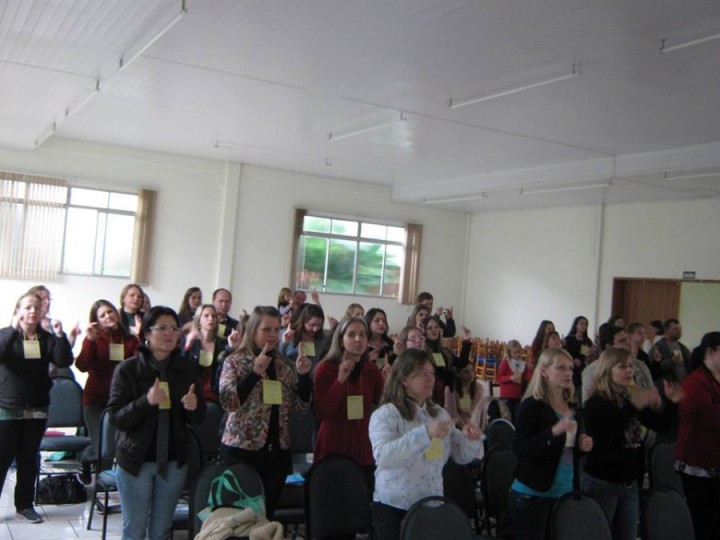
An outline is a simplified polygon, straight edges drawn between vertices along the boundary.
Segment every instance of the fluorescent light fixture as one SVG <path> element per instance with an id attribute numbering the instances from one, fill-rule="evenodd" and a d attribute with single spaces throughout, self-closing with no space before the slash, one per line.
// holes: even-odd
<path id="1" fill-rule="evenodd" d="M 218 140 L 212 142 L 214 148 L 223 149 L 236 150 L 247 153 L 255 153 L 262 154 L 274 157 L 287 158 L 315 163 L 319 162 L 323 163 L 327 166 L 332 166 L 333 162 L 332 158 L 294 152 L 287 150 L 255 146 Z"/>
<path id="2" fill-rule="evenodd" d="M 100 92 L 100 82 L 99 78 L 96 82 L 94 90 L 87 96 L 73 105 L 68 107 L 65 112 L 65 120 L 78 112 L 90 102 L 92 98 Z"/>
<path id="3" fill-rule="evenodd" d="M 448 102 L 448 108 L 455 109 L 493 99 L 510 95 L 535 88 L 559 82 L 573 78 L 581 74 L 579 64 L 573 64 L 570 73 L 559 75 L 529 83 L 522 86 L 505 88 L 491 93 L 478 95 L 462 99 L 449 98 Z"/>
<path id="4" fill-rule="evenodd" d="M 38 137 L 35 141 L 35 146 L 36 148 L 40 146 L 50 137 L 55 133 L 57 126 L 57 122 L 52 122 Z"/>
<path id="5" fill-rule="evenodd" d="M 670 45 L 668 46 L 667 44 L 669 40 L 664 37 L 661 41 L 661 45 L 659 51 L 661 53 L 665 53 L 683 49 L 703 44 L 707 42 L 715 40 L 720 38 L 720 33 L 719 33 L 704 37 L 681 43 Z"/>
<path id="6" fill-rule="evenodd" d="M 488 197 L 486 192 L 483 192 L 478 195 L 472 195 L 460 196 L 451 198 L 431 199 L 422 199 L 423 204 L 436 204 L 449 203 L 470 201 L 483 199 L 487 199 Z"/>
<path id="7" fill-rule="evenodd" d="M 406 116 L 401 110 L 399 118 L 393 120 L 359 129 L 343 133 L 328 132 L 328 140 L 332 142 L 341 140 L 381 129 L 392 126 L 398 123 L 405 122 L 406 120 Z"/>
<path id="8" fill-rule="evenodd" d="M 683 174 L 675 175 L 666 171 L 663 175 L 663 180 L 673 180 L 694 179 L 698 179 L 716 177 L 720 176 L 720 171 L 716 171 L 714 172 L 710 172 L 691 174 Z"/>
<path id="9" fill-rule="evenodd" d="M 181 0 L 180 12 L 160 30 L 134 52 L 127 52 L 120 58 L 118 72 L 122 71 L 132 64 L 135 61 L 149 48 L 175 25 L 187 12 L 185 0 Z M 131 47 L 130 50 L 134 49 L 136 47 Z"/>
<path id="10" fill-rule="evenodd" d="M 611 180 L 607 180 L 601 183 L 575 184 L 561 185 L 557 186 L 520 188 L 520 194 L 522 195 L 541 194 L 590 189 L 598 189 L 608 187 L 612 185 Z"/>

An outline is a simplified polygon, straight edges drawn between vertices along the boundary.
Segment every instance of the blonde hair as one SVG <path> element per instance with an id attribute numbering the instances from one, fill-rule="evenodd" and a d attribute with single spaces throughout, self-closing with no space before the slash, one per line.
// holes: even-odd
<path id="1" fill-rule="evenodd" d="M 620 363 L 628 361 L 632 364 L 633 357 L 630 351 L 626 349 L 612 347 L 607 349 L 602 353 L 597 361 L 597 367 L 594 374 L 593 381 L 589 396 L 596 394 L 608 400 L 613 400 L 617 399 L 619 393 L 614 387 L 612 380 L 612 369 Z"/>
<path id="2" fill-rule="evenodd" d="M 213 304 L 202 304 L 196 308 L 195 313 L 192 320 L 192 324 L 193 328 L 199 332 L 201 331 L 201 326 L 200 321 L 202 314 L 205 309 L 209 309 L 214 312 L 217 320 L 217 310 Z M 218 336 L 218 325 L 216 324 L 212 332 L 212 336 L 213 340 Z"/>
<path id="3" fill-rule="evenodd" d="M 537 400 L 545 403 L 549 403 L 549 390 L 547 380 L 541 375 L 541 368 L 547 369 L 553 365 L 557 358 L 564 357 L 570 360 L 572 365 L 573 359 L 569 352 L 561 348 L 548 348 L 543 350 L 539 357 L 531 379 L 529 383 L 523 399 L 531 397 Z M 563 400 L 570 402 L 573 394 L 570 389 L 563 389 Z"/>

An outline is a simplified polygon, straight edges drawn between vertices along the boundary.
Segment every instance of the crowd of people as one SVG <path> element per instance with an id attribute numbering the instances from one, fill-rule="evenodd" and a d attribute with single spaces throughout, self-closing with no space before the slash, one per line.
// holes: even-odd
<path id="1" fill-rule="evenodd" d="M 652 321 L 648 336 L 644 325 L 613 317 L 599 327 L 594 340 L 587 317 L 577 316 L 564 340 L 551 321 L 542 320 L 528 354 L 518 340 L 509 341 L 497 371 L 499 402 L 476 377 L 470 330 L 462 326 L 458 350 L 449 350 L 444 339 L 457 334 L 452 308 L 435 307 L 432 294 L 421 292 L 404 328 L 392 338 L 385 311 L 352 303 L 340 319 L 325 315 L 318 294 L 282 288 L 274 306 L 260 306 L 232 318 L 232 292 L 218 288 L 206 304 L 199 287 L 188 288 L 177 311 L 165 306 L 153 306 L 139 284 L 129 284 L 121 291 L 119 308 L 104 298 L 92 304 L 86 326 L 65 331 L 61 322 L 50 318 L 50 291 L 44 286 L 33 287 L 18 299 L 11 325 L 0 333 L 0 488 L 14 459 L 17 467 L 15 504 L 18 515 L 32 523 L 43 521 L 33 506 L 40 442 L 46 426 L 52 377 L 70 375 L 69 366 L 88 374 L 83 393 L 84 417 L 92 443 L 84 457 L 96 458 L 101 414 L 106 410 L 117 431 L 118 482 L 122 500 L 123 538 L 163 538 L 171 526 L 173 512 L 186 480 L 189 425 L 202 423 L 207 402 L 216 402 L 226 411 L 219 456 L 243 459 L 256 469 L 263 482 L 267 518 L 272 518 L 291 468 L 290 419 L 293 410 L 311 410 L 316 420 L 314 461 L 330 455 L 343 455 L 360 467 L 371 495 L 374 536 L 377 540 L 397 540 L 403 517 L 413 503 L 428 495 L 443 495 L 442 468 L 450 458 L 461 464 L 475 462 L 483 456 L 483 430 L 492 416 L 505 416 L 516 426 L 514 450 L 519 463 L 509 496 L 512 525 L 517 539 L 547 538 L 551 510 L 560 497 L 580 486 L 600 503 L 610 522 L 614 539 L 635 539 L 648 436 L 677 441 L 675 460 L 698 539 L 720 538 L 720 452 L 720 332 L 709 332 L 692 352 L 680 342 L 682 329 L 678 320 Z M 84 337 L 77 358 L 73 357 L 73 345 L 80 336 Z"/>

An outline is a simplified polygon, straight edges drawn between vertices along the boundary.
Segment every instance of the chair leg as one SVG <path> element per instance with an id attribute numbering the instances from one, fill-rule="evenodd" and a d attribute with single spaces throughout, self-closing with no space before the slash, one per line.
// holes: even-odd
<path id="1" fill-rule="evenodd" d="M 106 540 L 107 526 L 107 522 L 109 511 L 109 492 L 106 488 L 104 500 L 105 510 L 103 514 L 103 523 L 102 536 L 102 540 Z"/>
<path id="2" fill-rule="evenodd" d="M 91 530 L 92 523 L 96 502 L 97 492 L 97 488 L 96 484 L 93 484 L 92 493 L 90 499 L 90 508 L 87 527 L 87 530 Z"/>

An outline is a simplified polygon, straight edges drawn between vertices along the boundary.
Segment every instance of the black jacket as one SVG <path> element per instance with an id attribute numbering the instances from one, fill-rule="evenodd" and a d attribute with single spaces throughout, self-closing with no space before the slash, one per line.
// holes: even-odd
<path id="1" fill-rule="evenodd" d="M 516 478 L 525 485 L 537 491 L 546 491 L 550 489 L 553 483 L 564 447 L 566 438 L 565 433 L 554 437 L 551 430 L 554 424 L 558 422 L 557 413 L 547 404 L 530 397 L 522 401 L 517 414 L 515 438 L 513 448 L 515 454 L 519 461 L 516 471 Z M 575 452 L 578 453 L 577 444 L 581 430 L 578 425 Z"/>
<path id="2" fill-rule="evenodd" d="M 148 363 L 149 351 L 143 348 L 139 354 L 120 363 L 114 372 L 108 405 L 111 421 L 117 429 L 116 444 L 116 459 L 121 467 L 135 476 L 146 458 L 154 456 L 159 408 L 148 403 L 147 394 L 158 376 L 157 371 Z M 187 460 L 187 452 L 190 436 L 187 423 L 201 423 L 204 416 L 205 408 L 200 383 L 195 366 L 176 350 L 165 361 L 169 362 L 167 373 L 172 406 L 171 411 L 171 444 L 170 453 L 182 466 Z M 195 411 L 186 411 L 180 400 L 188 391 L 191 384 L 195 384 L 198 406 Z"/>
<path id="3" fill-rule="evenodd" d="M 24 338 L 22 332 L 12 327 L 0 328 L 0 407 L 11 408 L 45 407 L 49 405 L 49 391 L 52 385 L 48 372 L 50 362 L 61 369 L 72 365 L 73 359 L 72 349 L 64 333 L 61 338 L 47 332 L 38 325 L 37 332 L 41 357 L 36 359 L 25 359 L 23 349 L 23 342 Z"/>

